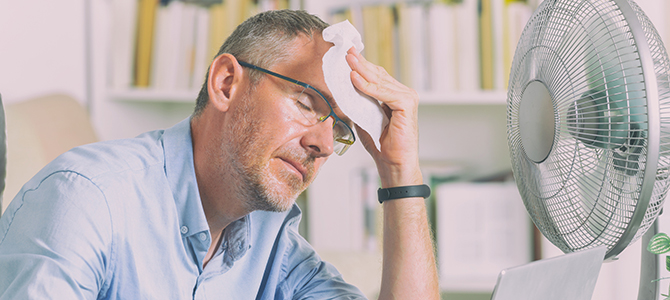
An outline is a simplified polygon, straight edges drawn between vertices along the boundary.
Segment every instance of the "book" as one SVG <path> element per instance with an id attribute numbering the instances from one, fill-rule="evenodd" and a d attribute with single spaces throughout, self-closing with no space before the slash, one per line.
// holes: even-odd
<path id="1" fill-rule="evenodd" d="M 196 6 L 192 4 L 184 4 L 180 17 L 181 28 L 179 28 L 179 37 L 177 59 L 174 72 L 175 76 L 173 79 L 173 89 L 178 90 L 187 90 L 191 88 L 190 84 L 192 75 L 195 51 L 195 44 Z"/>
<path id="2" fill-rule="evenodd" d="M 210 28 L 210 14 L 207 8 L 201 7 L 195 7 L 195 27 L 194 50 L 191 74 L 191 78 L 189 84 L 189 89 L 198 89 L 203 84 L 207 74 L 206 74 L 212 57 L 209 54 L 210 48 L 208 43 L 210 36 L 209 32 Z"/>
<path id="3" fill-rule="evenodd" d="M 377 5 L 378 15 L 378 33 L 377 31 L 379 47 L 378 45 L 379 57 L 379 65 L 385 69 L 387 73 L 396 78 L 398 77 L 396 64 L 396 46 L 397 48 L 396 39 L 397 34 L 394 17 L 394 7 L 389 5 Z"/>
<path id="4" fill-rule="evenodd" d="M 479 31 L 480 45 L 479 49 L 480 57 L 480 85 L 483 90 L 494 90 L 494 46 L 492 4 L 492 0 L 479 0 Z"/>
<path id="5" fill-rule="evenodd" d="M 134 85 L 134 72 L 133 68 L 135 61 L 135 50 L 138 6 L 136 0 L 119 0 L 111 2 L 112 18 L 112 25 L 111 48 L 111 58 L 109 66 L 111 71 L 110 86 L 115 89 L 127 89 Z"/>
<path id="6" fill-rule="evenodd" d="M 427 41 L 427 35 L 426 19 L 427 15 L 426 8 L 423 4 L 417 3 L 401 3 L 397 5 L 398 14 L 399 52 L 398 52 L 400 64 L 398 72 L 400 81 L 413 89 L 420 91 L 425 91 L 429 89 L 429 84 L 427 72 L 428 68 L 427 53 L 426 45 Z"/>
<path id="7" fill-rule="evenodd" d="M 226 22 L 227 20 L 226 29 L 227 27 L 226 38 L 233 32 L 236 27 L 249 17 L 255 14 L 256 10 L 256 5 L 250 0 L 227 0 L 227 9 L 226 8 L 227 15 Z"/>
<path id="8" fill-rule="evenodd" d="M 478 0 L 464 0 L 460 3 L 454 5 L 456 24 L 455 32 L 457 65 L 457 90 L 464 92 L 472 92 L 480 90 L 480 66 L 479 51 L 480 47 L 478 29 Z"/>
<path id="9" fill-rule="evenodd" d="M 210 59 L 214 59 L 223 43 L 230 32 L 226 18 L 227 18 L 227 9 L 226 0 L 224 2 L 212 5 L 209 9 L 209 23 L 208 56 Z"/>
<path id="10" fill-rule="evenodd" d="M 429 43 L 428 47 L 430 83 L 430 89 L 435 92 L 442 92 L 455 91 L 457 87 L 457 58 L 455 48 L 456 42 L 455 38 L 456 22 L 453 6 L 443 3 L 434 3 L 429 7 L 428 16 L 429 23 L 428 28 Z"/>
<path id="11" fill-rule="evenodd" d="M 517 44 L 525 26 L 532 14 L 532 8 L 523 1 L 515 1 L 507 0 L 504 6 L 503 23 L 503 61 L 505 70 L 511 70 L 513 60 Z M 504 85 L 507 86 L 509 81 L 509 72 L 505 72 Z"/>
<path id="12" fill-rule="evenodd" d="M 376 65 L 381 65 L 379 34 L 380 29 L 379 26 L 379 11 L 376 6 L 364 6 L 361 11 L 362 11 L 363 30 L 362 37 L 365 47 L 362 53 L 368 61 Z"/>
<path id="13" fill-rule="evenodd" d="M 165 5 L 159 5 L 156 15 L 156 25 L 153 44 L 155 45 L 152 50 L 155 63 L 152 65 L 151 72 L 150 87 L 163 90 L 174 90 L 177 86 L 177 81 L 180 64 L 180 53 L 183 47 L 182 42 L 182 27 L 185 26 L 183 18 L 186 3 L 179 1 L 172 1 Z"/>
<path id="14" fill-rule="evenodd" d="M 510 70 L 504 67 L 503 39 L 504 39 L 503 29 L 504 25 L 504 20 L 503 16 L 504 0 L 491 0 L 491 13 L 493 33 L 493 88 L 495 90 L 506 90 L 507 86 L 505 82 L 505 74 L 509 74 Z"/>
<path id="15" fill-rule="evenodd" d="M 152 52 L 155 16 L 158 4 L 158 0 L 140 0 L 138 3 L 138 16 L 136 40 L 135 61 L 135 68 L 134 85 L 138 87 L 148 87 L 150 82 L 150 76 L 152 60 Z"/>

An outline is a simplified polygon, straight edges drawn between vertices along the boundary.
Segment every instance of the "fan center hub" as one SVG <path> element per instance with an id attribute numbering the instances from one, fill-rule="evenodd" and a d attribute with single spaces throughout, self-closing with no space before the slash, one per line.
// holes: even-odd
<path id="1" fill-rule="evenodd" d="M 537 163 L 543 162 L 548 156 L 554 144 L 555 132 L 555 111 L 551 95 L 545 84 L 539 81 L 532 81 L 527 85 L 522 94 L 519 110 L 519 132 L 523 150 L 529 159 Z"/>

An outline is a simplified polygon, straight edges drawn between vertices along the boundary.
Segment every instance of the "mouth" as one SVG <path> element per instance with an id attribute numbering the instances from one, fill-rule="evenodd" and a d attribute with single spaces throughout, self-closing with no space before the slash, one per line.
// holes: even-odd
<path id="1" fill-rule="evenodd" d="M 299 174 L 302 180 L 306 177 L 307 169 L 300 163 L 294 160 L 287 158 L 283 158 L 282 156 L 281 160 L 288 165 L 298 174 Z"/>

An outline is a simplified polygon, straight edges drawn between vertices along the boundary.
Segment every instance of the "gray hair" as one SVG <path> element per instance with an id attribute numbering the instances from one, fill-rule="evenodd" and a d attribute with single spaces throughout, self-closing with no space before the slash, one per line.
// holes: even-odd
<path id="1" fill-rule="evenodd" d="M 291 42 L 300 34 L 304 34 L 311 38 L 314 33 L 320 33 L 329 25 L 318 17 L 301 10 L 275 10 L 260 13 L 248 19 L 238 26 L 222 45 L 216 56 L 226 53 L 232 54 L 239 60 L 264 68 L 268 68 L 289 55 L 286 50 Z M 209 101 L 207 86 L 208 82 L 207 75 L 198 96 L 194 113 L 195 117 L 199 116 Z M 260 79 L 261 73 L 250 70 L 250 79 L 252 86 Z"/>

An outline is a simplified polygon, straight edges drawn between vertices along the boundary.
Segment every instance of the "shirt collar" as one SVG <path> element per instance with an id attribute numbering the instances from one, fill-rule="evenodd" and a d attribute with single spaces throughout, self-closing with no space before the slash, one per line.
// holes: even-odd
<path id="1" fill-rule="evenodd" d="M 165 173 L 171 189 L 178 213 L 181 231 L 184 236 L 189 236 L 209 229 L 203 209 L 195 175 L 192 140 L 190 122 L 190 117 L 165 130 L 163 137 L 163 142 L 165 162 Z"/>
<path id="2" fill-rule="evenodd" d="M 249 243 L 250 241 L 250 228 L 251 224 L 250 220 L 251 216 L 247 215 L 237 220 L 228 225 L 224 231 L 223 242 L 220 250 L 226 251 L 223 258 L 223 270 L 226 271 L 231 268 L 235 261 L 236 261 L 245 255 L 247 251 L 251 246 Z"/>

